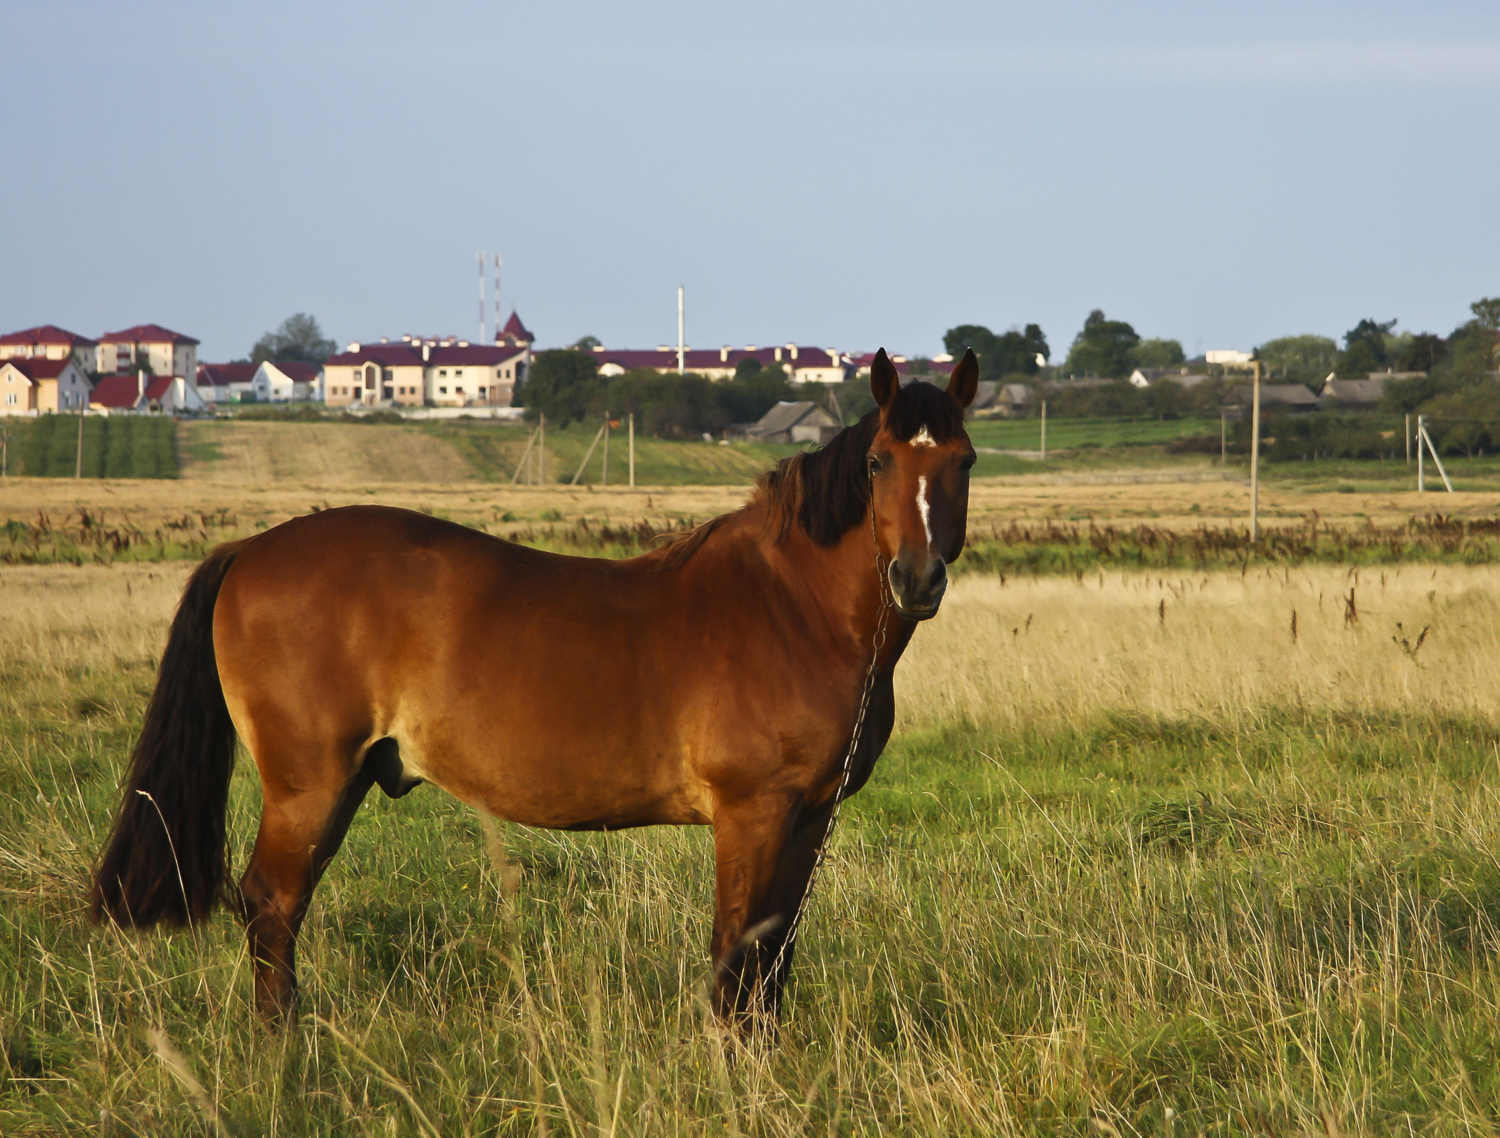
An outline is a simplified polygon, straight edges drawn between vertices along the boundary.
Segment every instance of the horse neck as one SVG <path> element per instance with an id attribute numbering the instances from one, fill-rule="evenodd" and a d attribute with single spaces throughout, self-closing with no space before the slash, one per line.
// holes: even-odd
<path id="1" fill-rule="evenodd" d="M 778 536 L 779 527 L 762 525 L 760 539 L 767 562 L 792 594 L 805 596 L 823 617 L 821 622 L 861 660 L 867 663 L 886 601 L 868 513 L 832 546 L 817 545 L 795 521 Z M 892 665 L 908 639 L 900 627 L 909 623 L 887 612 L 888 648 L 881 661 Z"/>

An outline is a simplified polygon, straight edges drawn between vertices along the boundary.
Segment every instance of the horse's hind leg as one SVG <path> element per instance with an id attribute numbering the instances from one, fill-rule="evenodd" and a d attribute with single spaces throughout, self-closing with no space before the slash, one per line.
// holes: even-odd
<path id="1" fill-rule="evenodd" d="M 785 800 L 761 801 L 718 810 L 715 817 L 716 873 L 716 915 L 711 950 L 715 966 L 714 1009 L 720 1018 L 748 1027 L 760 1016 L 774 1018 L 779 1010 L 783 988 L 790 971 L 792 947 L 782 948 L 808 886 L 819 848 L 825 836 L 831 805 L 810 810 L 788 804 Z"/>
<path id="2" fill-rule="evenodd" d="M 268 765 L 257 756 L 265 789 L 262 816 L 254 849 L 240 886 L 253 965 L 256 1009 L 268 1020 L 279 1023 L 293 1014 L 296 994 L 295 941 L 317 881 L 339 848 L 350 822 L 374 779 L 367 768 L 353 769 L 349 760 L 296 769 L 301 778 L 326 773 L 327 777 L 291 788 L 286 778 L 267 779 Z"/>

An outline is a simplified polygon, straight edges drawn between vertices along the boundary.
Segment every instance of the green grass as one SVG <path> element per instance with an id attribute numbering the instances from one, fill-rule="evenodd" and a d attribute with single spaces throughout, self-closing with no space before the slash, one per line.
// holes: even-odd
<path id="1" fill-rule="evenodd" d="M 1157 446 L 1185 437 L 1211 436 L 1216 440 L 1220 434 L 1218 419 L 1131 420 L 1051 418 L 1047 423 L 1047 442 L 1049 450 Z M 1035 450 L 1040 446 L 1040 419 L 987 419 L 970 421 L 968 431 L 975 445 L 1008 449 Z"/>
<path id="2" fill-rule="evenodd" d="M 168 417 L 88 416 L 83 421 L 82 477 L 89 478 L 177 478 L 178 460 L 175 442 L 175 421 Z M 11 449 L 12 456 L 20 455 L 20 463 L 11 468 L 14 474 L 49 477 L 73 477 L 78 473 L 78 415 L 49 414 L 17 422 L 18 439 Z"/>
<path id="3" fill-rule="evenodd" d="M 735 443 L 727 445 L 699 440 L 670 440 L 636 436 L 636 480 L 639 485 L 662 486 L 746 484 L 781 458 L 797 452 L 802 446 L 755 443 Z M 532 426 L 458 421 L 424 422 L 420 428 L 454 444 L 479 480 L 508 483 L 515 472 Z M 547 481 L 567 484 L 573 479 L 598 430 L 598 422 L 546 430 Z M 610 443 L 610 485 L 625 485 L 628 480 L 628 442 L 624 430 L 612 432 Z M 600 484 L 603 479 L 603 442 L 594 451 L 579 484 Z"/>
<path id="4" fill-rule="evenodd" d="M 869 786 L 847 809 L 799 953 L 795 986 L 778 1046 L 726 1054 L 703 1018 L 711 892 L 708 832 L 664 829 L 591 836 L 504 829 L 497 859 L 474 815 L 430 787 L 397 802 L 371 797 L 320 889 L 303 938 L 304 1023 L 283 1039 L 254 1024 L 242 935 L 227 916 L 190 935 L 136 937 L 87 927 L 79 900 L 113 803 L 114 785 L 152 679 L 150 660 L 123 658 L 113 670 L 42 673 L 23 660 L 7 661 L 0 720 L 0 1132 L 208 1134 L 215 1114 L 228 1134 L 420 1133 L 424 1117 L 442 1134 L 572 1134 L 1125 1134 L 1473 1133 L 1493 1130 L 1500 1095 L 1499 806 L 1494 795 L 1500 727 L 1489 721 L 1414 714 L 1340 715 L 1311 709 L 1259 708 L 1221 719 L 1097 716 L 1010 733 L 969 722 L 932 723 L 896 736 Z M 256 788 L 241 770 L 232 807 L 237 864 L 254 827 Z M 176 1051 L 203 1089 L 195 1095 L 162 1059 Z"/>

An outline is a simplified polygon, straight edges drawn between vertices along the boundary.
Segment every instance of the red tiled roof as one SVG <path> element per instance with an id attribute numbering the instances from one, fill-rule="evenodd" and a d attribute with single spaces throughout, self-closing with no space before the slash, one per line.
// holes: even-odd
<path id="1" fill-rule="evenodd" d="M 375 344 L 362 344 L 357 352 L 342 352 L 330 357 L 324 361 L 324 365 L 346 366 L 374 362 L 386 367 L 405 366 L 422 366 L 421 353 L 402 343 Z"/>
<path id="2" fill-rule="evenodd" d="M 320 365 L 301 361 L 267 361 L 268 366 L 273 367 L 295 382 L 311 383 L 316 381 L 321 370 Z"/>
<path id="3" fill-rule="evenodd" d="M 526 348 L 498 344 L 494 345 L 472 344 L 466 347 L 432 345 L 429 350 L 429 358 L 424 365 L 419 341 L 414 345 L 391 343 L 361 344 L 359 352 L 344 352 L 326 359 L 325 365 L 347 366 L 373 362 L 385 367 L 407 366 L 493 366 L 523 354 Z"/>
<path id="4" fill-rule="evenodd" d="M 0 336 L 0 345 L 38 345 L 65 344 L 73 347 L 97 345 L 94 341 L 49 324 L 35 327 Z"/>
<path id="5" fill-rule="evenodd" d="M 155 376 L 148 380 L 145 387 L 145 394 L 148 400 L 157 400 L 164 396 L 172 384 L 175 377 L 171 376 Z"/>
<path id="6" fill-rule="evenodd" d="M 67 366 L 73 361 L 69 358 L 53 359 L 35 357 L 31 358 L 13 358 L 0 361 L 0 369 L 9 364 L 33 381 L 48 379 L 56 379 Z"/>
<path id="7" fill-rule="evenodd" d="M 201 341 L 154 324 L 143 324 L 112 333 L 106 333 L 100 337 L 99 344 L 121 343 L 179 343 L 197 345 Z"/>
<path id="8" fill-rule="evenodd" d="M 223 364 L 199 364 L 195 380 L 196 386 L 227 386 L 233 383 L 251 383 L 259 365 L 239 363 L 225 363 Z"/>
<path id="9" fill-rule="evenodd" d="M 535 337 L 524 325 L 514 308 L 511 315 L 496 340 L 509 337 L 528 343 L 534 342 Z"/>
<path id="10" fill-rule="evenodd" d="M 946 362 L 934 361 L 930 363 L 929 373 L 943 375 L 950 375 L 959 360 L 951 360 Z M 868 369 L 872 364 L 876 354 L 867 352 L 852 356 L 852 361 L 857 369 Z M 894 365 L 899 375 L 908 377 L 913 371 L 913 361 L 906 359 L 894 361 Z"/>
<path id="11" fill-rule="evenodd" d="M 429 365 L 443 366 L 464 365 L 492 366 L 514 358 L 524 353 L 524 348 L 505 345 L 472 345 L 468 347 L 455 346 L 435 347 L 431 350 Z"/>
<path id="12" fill-rule="evenodd" d="M 110 375 L 100 379 L 90 396 L 90 405 L 124 409 L 133 408 L 136 404 L 139 395 L 138 380 L 135 375 Z"/>
<path id="13" fill-rule="evenodd" d="M 790 370 L 809 368 L 829 368 L 841 366 L 840 361 L 824 349 L 798 346 L 795 361 L 787 348 L 781 348 L 781 361 L 776 360 L 777 348 L 729 349 L 726 353 L 716 349 L 689 349 L 684 352 L 684 369 L 688 371 L 735 369 L 741 361 L 754 358 L 765 367 L 780 365 Z M 627 369 L 637 368 L 676 369 L 677 353 L 675 348 L 641 350 L 619 349 L 594 349 L 589 353 L 598 364 L 613 363 Z"/>

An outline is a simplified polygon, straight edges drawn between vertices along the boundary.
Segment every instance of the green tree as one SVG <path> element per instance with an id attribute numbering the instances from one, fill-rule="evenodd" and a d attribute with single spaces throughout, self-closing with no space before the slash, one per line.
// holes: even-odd
<path id="1" fill-rule="evenodd" d="M 574 342 L 571 346 L 573 349 L 581 351 L 593 351 L 594 348 L 602 347 L 602 341 L 596 337 L 591 335 L 585 335 Z"/>
<path id="2" fill-rule="evenodd" d="M 535 421 L 544 413 L 549 421 L 560 428 L 573 420 L 585 418 L 602 387 L 597 374 L 597 363 L 590 355 L 571 349 L 548 349 L 535 354 L 522 391 L 526 419 Z"/>
<path id="3" fill-rule="evenodd" d="M 746 379 L 756 375 L 764 369 L 760 360 L 753 356 L 746 356 L 736 363 L 735 374 L 735 380 Z"/>
<path id="4" fill-rule="evenodd" d="M 1386 341 L 1398 321 L 1379 322 L 1366 318 L 1344 335 L 1345 349 L 1339 356 L 1336 365 L 1337 374 L 1342 378 L 1364 378 L 1370 373 L 1387 367 L 1389 358 Z"/>
<path id="5" fill-rule="evenodd" d="M 1402 353 L 1395 361 L 1395 368 L 1400 371 L 1417 371 L 1430 373 L 1436 370 L 1447 356 L 1447 341 L 1437 334 L 1423 332 L 1412 334 Z"/>
<path id="6" fill-rule="evenodd" d="M 1337 344 L 1332 338 L 1314 334 L 1303 334 L 1272 339 L 1259 346 L 1256 351 L 1272 376 L 1289 381 L 1310 384 L 1319 382 L 1335 369 L 1338 357 Z"/>
<path id="7" fill-rule="evenodd" d="M 783 367 L 779 364 L 768 367 L 757 366 L 755 370 L 737 368 L 734 379 L 715 384 L 715 396 L 729 423 L 748 423 L 758 421 L 777 401 L 789 401 L 798 397 L 793 392 Z M 741 365 L 753 361 L 742 360 Z"/>
<path id="8" fill-rule="evenodd" d="M 981 379 L 998 381 L 1007 377 L 1020 375 L 1033 376 L 1039 372 L 1038 355 L 1045 359 L 1050 357 L 1050 348 L 1040 326 L 1033 323 L 1020 330 L 1013 328 L 998 336 L 982 325 L 964 324 L 949 329 L 944 336 L 945 351 L 958 358 L 966 348 L 972 347 L 979 359 Z"/>
<path id="9" fill-rule="evenodd" d="M 306 313 L 298 313 L 289 317 L 274 331 L 265 333 L 252 348 L 250 362 L 257 364 L 270 360 L 292 360 L 320 364 L 337 350 L 336 343 L 325 337 L 316 318 Z"/>
<path id="10" fill-rule="evenodd" d="M 1179 366 L 1185 362 L 1185 354 L 1180 342 L 1175 339 L 1148 339 L 1140 342 L 1134 351 L 1133 358 L 1136 366 L 1144 368 L 1165 368 Z"/>
<path id="11" fill-rule="evenodd" d="M 1128 375 L 1132 367 L 1133 354 L 1140 343 L 1140 337 L 1128 322 L 1109 320 L 1101 310 L 1095 309 L 1089 314 L 1082 329 L 1075 338 L 1063 369 L 1066 374 L 1087 376 L 1120 377 Z"/>

